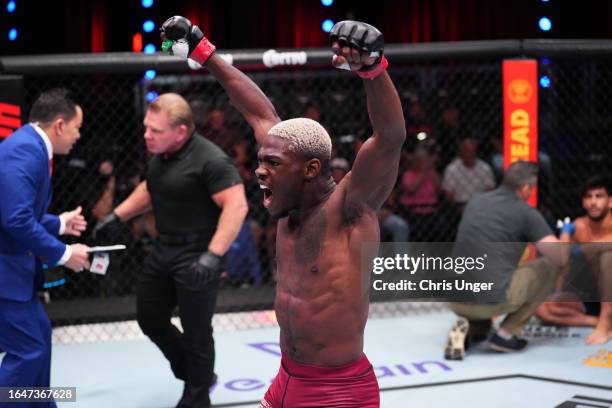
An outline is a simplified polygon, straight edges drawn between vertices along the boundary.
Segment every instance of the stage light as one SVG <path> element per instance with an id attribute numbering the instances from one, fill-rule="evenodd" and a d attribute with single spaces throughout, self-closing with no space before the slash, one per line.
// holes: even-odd
<path id="1" fill-rule="evenodd" d="M 332 5 L 334 1 L 335 0 L 321 0 L 321 4 L 326 7 L 328 7 Z"/>
<path id="2" fill-rule="evenodd" d="M 141 52 L 143 47 L 142 40 L 142 35 L 139 33 L 137 33 L 133 35 L 132 40 L 132 48 L 133 52 Z"/>
<path id="3" fill-rule="evenodd" d="M 153 44 L 147 44 L 144 48 L 144 53 L 148 54 L 152 54 L 156 52 L 156 46 Z"/>
<path id="4" fill-rule="evenodd" d="M 540 64 L 545 66 L 550 64 L 550 62 L 549 58 L 545 57 L 542 57 L 540 60 Z"/>
<path id="5" fill-rule="evenodd" d="M 8 33 L 8 37 L 9 41 L 15 41 L 18 35 L 18 32 L 16 28 L 11 28 Z"/>
<path id="6" fill-rule="evenodd" d="M 142 0 L 141 5 L 142 3 L 142 7 L 147 8 L 149 8 L 153 6 L 153 0 Z"/>
<path id="7" fill-rule="evenodd" d="M 146 95 L 146 99 L 150 102 L 152 102 L 158 97 L 158 93 L 155 91 L 148 91 Z"/>
<path id="8" fill-rule="evenodd" d="M 155 23 L 151 20 L 146 20 L 143 24 L 143 31 L 148 32 L 146 33 L 152 32 L 155 28 Z"/>
<path id="9" fill-rule="evenodd" d="M 6 8 L 8 12 L 8 13 L 12 13 L 15 11 L 16 7 L 16 2 L 13 0 L 12 0 L 7 3 Z"/>
<path id="10" fill-rule="evenodd" d="M 147 70 L 144 75 L 147 80 L 151 80 L 155 78 L 156 74 L 156 71 L 154 70 Z"/>
<path id="11" fill-rule="evenodd" d="M 331 19 L 327 19 L 323 21 L 322 26 L 323 31 L 328 32 L 330 32 L 334 25 L 334 23 Z"/>
<path id="12" fill-rule="evenodd" d="M 540 77 L 539 83 L 542 88 L 548 88 L 551 86 L 551 82 L 549 77 L 546 75 L 544 75 Z"/>
<path id="13" fill-rule="evenodd" d="M 550 19 L 546 17 L 541 17 L 538 23 L 539 27 L 542 31 L 548 31 L 552 28 L 552 24 Z"/>

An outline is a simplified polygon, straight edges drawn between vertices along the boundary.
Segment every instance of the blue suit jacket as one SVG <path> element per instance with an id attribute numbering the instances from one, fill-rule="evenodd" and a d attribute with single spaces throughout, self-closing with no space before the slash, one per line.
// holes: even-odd
<path id="1" fill-rule="evenodd" d="M 37 258 L 45 259 L 50 265 L 55 265 L 65 252 L 66 246 L 56 238 L 60 227 L 59 217 L 46 213 L 51 200 L 51 182 L 48 155 L 44 142 L 31 125 L 25 125 L 0 144 L 0 298 L 22 301 L 30 300 L 42 279 L 41 269 L 37 267 Z"/>

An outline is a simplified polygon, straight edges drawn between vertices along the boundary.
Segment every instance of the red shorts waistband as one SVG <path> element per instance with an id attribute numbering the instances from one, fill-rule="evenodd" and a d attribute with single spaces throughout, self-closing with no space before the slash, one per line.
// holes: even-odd
<path id="1" fill-rule="evenodd" d="M 321 366 L 304 363 L 294 360 L 285 354 L 282 354 L 281 364 L 284 370 L 290 375 L 296 377 L 315 378 L 328 377 L 332 377 L 336 378 L 341 377 L 353 377 L 363 375 L 373 368 L 365 354 L 362 353 L 361 357 L 354 362 L 339 366 Z"/>

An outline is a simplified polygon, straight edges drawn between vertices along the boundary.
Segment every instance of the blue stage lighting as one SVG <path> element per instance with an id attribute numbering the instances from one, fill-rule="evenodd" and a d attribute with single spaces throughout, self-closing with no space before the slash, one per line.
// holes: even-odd
<path id="1" fill-rule="evenodd" d="M 16 28 L 11 28 L 8 33 L 8 37 L 9 41 L 15 41 L 18 35 L 18 32 Z"/>
<path id="2" fill-rule="evenodd" d="M 148 32 L 146 33 L 152 32 L 155 28 L 155 23 L 151 20 L 146 20 L 143 24 L 143 31 Z"/>
<path id="3" fill-rule="evenodd" d="M 332 5 L 334 1 L 335 0 L 321 0 L 321 4 L 326 7 L 328 7 Z"/>
<path id="4" fill-rule="evenodd" d="M 152 102 L 158 97 L 158 93 L 155 91 L 148 91 L 146 95 L 146 99 L 150 102 Z"/>
<path id="5" fill-rule="evenodd" d="M 539 83 L 542 88 L 548 88 L 551 86 L 551 82 L 549 77 L 546 75 L 544 75 L 540 77 Z"/>
<path id="6" fill-rule="evenodd" d="M 16 7 L 16 2 L 13 0 L 12 0 L 7 3 L 6 8 L 8 12 L 8 13 L 12 13 L 15 11 Z"/>
<path id="7" fill-rule="evenodd" d="M 552 24 L 550 19 L 546 17 L 541 17 L 538 24 L 540 29 L 543 31 L 548 31 L 552 28 Z"/>
<path id="8" fill-rule="evenodd" d="M 151 80 L 155 78 L 156 74 L 156 71 L 154 70 L 147 70 L 144 75 L 147 80 Z"/>
<path id="9" fill-rule="evenodd" d="M 156 51 L 156 46 L 153 44 L 147 44 L 144 48 L 144 53 L 149 54 L 155 53 Z"/>
<path id="10" fill-rule="evenodd" d="M 328 32 L 330 32 L 334 25 L 334 23 L 331 19 L 327 19 L 323 21 L 322 26 L 323 31 Z"/>
<path id="11" fill-rule="evenodd" d="M 153 6 L 153 0 L 142 0 L 142 2 L 141 3 L 144 8 L 149 8 Z"/>

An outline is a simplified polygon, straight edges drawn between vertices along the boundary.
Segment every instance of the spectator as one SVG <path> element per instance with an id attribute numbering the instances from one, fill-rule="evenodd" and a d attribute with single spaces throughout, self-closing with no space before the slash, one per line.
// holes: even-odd
<path id="1" fill-rule="evenodd" d="M 332 177 L 337 185 L 345 175 L 349 172 L 350 168 L 349 162 L 345 158 L 339 157 L 335 157 L 331 160 L 330 167 L 331 165 Z"/>
<path id="2" fill-rule="evenodd" d="M 439 119 L 434 128 L 434 134 L 440 148 L 440 165 L 444 168 L 455 157 L 458 143 L 461 131 L 461 118 L 459 109 L 452 105 L 445 107 Z"/>
<path id="3" fill-rule="evenodd" d="M 494 176 L 490 166 L 485 162 L 477 157 L 478 144 L 477 140 L 471 137 L 466 137 L 460 141 L 458 156 L 445 168 L 442 184 L 442 188 L 449 202 L 456 204 L 461 208 L 476 194 L 482 192 L 492 190 L 495 186 Z"/>
<path id="4" fill-rule="evenodd" d="M 413 144 L 432 136 L 432 127 L 428 119 L 424 108 L 420 101 L 416 100 L 411 102 L 408 111 L 407 120 L 406 120 L 408 144 L 413 146 Z"/>
<path id="5" fill-rule="evenodd" d="M 226 122 L 225 114 L 220 108 L 214 108 L 209 112 L 207 121 L 204 127 L 202 135 L 220 147 L 225 153 L 234 158 L 236 158 L 236 149 L 238 145 L 244 142 L 236 130 L 227 127 Z"/>
<path id="6" fill-rule="evenodd" d="M 384 205 L 378 212 L 379 222 L 381 230 L 382 241 L 405 242 L 409 240 L 409 227 L 407 222 L 402 218 L 396 214 L 394 214 L 388 205 Z M 337 185 L 348 172 L 350 169 L 348 161 L 345 159 L 340 157 L 336 157 L 331 160 L 332 177 Z"/>
<path id="7" fill-rule="evenodd" d="M 560 243 L 540 213 L 526 203 L 537 183 L 537 167 L 534 163 L 519 161 L 509 167 L 500 187 L 494 191 L 479 195 L 470 200 L 463 213 L 455 245 L 480 245 L 488 243 L 504 243 L 494 247 L 498 253 L 488 258 L 493 266 L 487 266 L 479 273 L 474 270 L 471 277 L 485 281 L 494 281 L 495 286 L 488 296 L 487 303 L 450 303 L 451 308 L 459 317 L 451 329 L 445 353 L 447 359 L 463 359 L 466 346 L 470 341 L 483 340 L 488 334 L 493 316 L 507 314 L 499 328 L 489 339 L 490 348 L 501 353 L 522 350 L 528 342 L 518 336 L 540 303 L 554 288 L 560 269 L 566 262 L 568 254 L 563 246 L 551 244 Z M 536 259 L 519 266 L 519 262 L 528 242 L 535 243 L 537 248 L 545 257 Z M 570 242 L 569 233 L 564 231 L 561 236 L 562 242 Z"/>
<path id="8" fill-rule="evenodd" d="M 435 169 L 434 159 L 425 148 L 419 147 L 413 153 L 412 166 L 402 174 L 400 185 L 400 202 L 402 210 L 401 213 L 408 219 L 411 230 L 411 237 L 413 241 L 421 242 L 435 240 L 436 236 L 437 225 L 436 214 L 438 210 L 439 181 L 439 177 Z"/>

